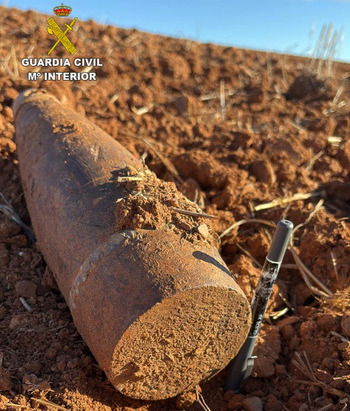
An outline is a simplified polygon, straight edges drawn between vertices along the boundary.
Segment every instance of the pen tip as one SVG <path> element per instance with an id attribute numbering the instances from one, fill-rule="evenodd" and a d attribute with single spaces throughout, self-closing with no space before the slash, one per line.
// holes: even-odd
<path id="1" fill-rule="evenodd" d="M 290 237 L 294 226 L 292 222 L 284 219 L 279 221 L 270 249 L 268 254 L 267 259 L 272 262 L 281 263 L 287 247 L 289 242 Z"/>
<path id="2" fill-rule="evenodd" d="M 290 221 L 286 219 L 283 219 L 278 222 L 278 226 L 282 228 L 287 229 L 289 230 L 294 228 L 294 224 Z"/>

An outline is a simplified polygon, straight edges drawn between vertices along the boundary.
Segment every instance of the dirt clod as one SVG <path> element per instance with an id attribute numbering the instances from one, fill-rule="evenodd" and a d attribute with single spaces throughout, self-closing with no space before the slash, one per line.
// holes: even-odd
<path id="1" fill-rule="evenodd" d="M 350 315 L 344 315 L 341 322 L 341 326 L 343 334 L 347 337 L 350 337 Z"/>
<path id="2" fill-rule="evenodd" d="M 214 242 L 208 227 L 209 221 L 205 217 L 196 216 L 196 214 L 201 214 L 202 210 L 194 203 L 178 192 L 175 184 L 171 182 L 160 181 L 155 174 L 146 168 L 142 171 L 131 170 L 129 166 L 126 171 L 126 176 L 118 178 L 125 182 L 125 187 L 131 195 L 116 202 L 115 216 L 116 218 L 116 231 L 130 228 L 139 229 L 157 229 L 165 227 L 182 236 L 187 240 L 194 241 L 206 240 L 210 243 Z M 187 215 L 186 212 L 191 212 L 195 214 Z"/>
<path id="3" fill-rule="evenodd" d="M 330 79 L 316 77 L 318 76 L 313 73 L 304 73 L 297 77 L 289 88 L 286 94 L 287 99 L 295 99 L 308 98 L 319 99 L 323 98 L 326 99 L 333 98 L 332 89 Z"/>
<path id="4" fill-rule="evenodd" d="M 176 404 L 177 408 L 183 410 L 187 410 L 191 408 L 196 400 L 196 392 L 194 391 L 188 391 L 190 392 L 186 392 L 178 396 L 176 400 Z"/>
<path id="5" fill-rule="evenodd" d="M 206 224 L 202 224 L 197 227 L 197 229 L 198 233 L 205 239 L 207 239 L 209 235 L 209 230 L 207 225 Z"/>
<path id="6" fill-rule="evenodd" d="M 4 367 L 0 366 L 0 392 L 8 391 L 11 390 L 12 386 L 12 383 L 9 370 L 5 369 Z"/>
<path id="7" fill-rule="evenodd" d="M 24 280 L 16 283 L 15 288 L 19 296 L 29 298 L 34 298 L 36 297 L 37 285 L 33 282 L 29 280 Z"/>
<path id="8" fill-rule="evenodd" d="M 245 398 L 242 402 L 243 407 L 245 411 L 262 411 L 263 409 L 263 405 L 262 400 L 258 397 L 248 397 L 250 398 Z"/>

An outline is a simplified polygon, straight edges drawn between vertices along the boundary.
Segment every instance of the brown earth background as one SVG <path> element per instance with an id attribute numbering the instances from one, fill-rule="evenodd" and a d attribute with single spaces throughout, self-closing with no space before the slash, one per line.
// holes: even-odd
<path id="1" fill-rule="evenodd" d="M 12 105 L 19 92 L 30 87 L 41 87 L 56 95 L 64 104 L 85 115 L 140 158 L 162 179 L 175 182 L 179 190 L 208 213 L 217 216 L 212 225 L 218 236 L 233 223 L 246 219 L 264 219 L 265 224 L 255 220 L 236 227 L 221 239 L 221 253 L 248 298 L 252 296 L 274 229 L 266 223 L 288 217 L 296 225 L 306 222 L 319 200 L 323 201 L 308 223 L 295 233 L 295 249 L 302 261 L 334 295 L 326 299 L 308 288 L 290 252 L 287 254 L 269 306 L 256 350 L 258 356 L 252 376 L 240 395 L 224 393 L 222 388 L 227 370 L 201 385 L 202 395 L 212 411 L 227 410 L 345 410 L 350 402 L 350 306 L 349 287 L 350 139 L 349 94 L 350 66 L 344 63 L 319 62 L 299 57 L 225 47 L 166 37 L 78 20 L 69 37 L 79 50 L 75 57 L 99 57 L 105 66 L 96 69 L 97 82 L 29 82 L 20 59 L 27 57 L 45 57 L 54 40 L 46 31 L 47 16 L 0 7 L 0 190 L 26 224 L 30 224 L 21 185 L 16 154 Z M 26 237 L 19 226 L 0 213 L 0 409 L 141 410 L 201 409 L 193 392 L 168 401 L 154 402 L 135 401 L 122 396 L 111 386 L 76 330 L 65 302 L 39 250 L 35 246 L 28 246 Z M 297 193 L 313 193 L 311 198 L 257 211 L 253 207 L 278 199 L 286 199 Z M 58 46 L 50 57 L 67 57 L 64 47 Z M 34 309 L 30 314 L 21 303 L 20 296 Z M 41 70 L 84 70 L 72 67 Z"/>

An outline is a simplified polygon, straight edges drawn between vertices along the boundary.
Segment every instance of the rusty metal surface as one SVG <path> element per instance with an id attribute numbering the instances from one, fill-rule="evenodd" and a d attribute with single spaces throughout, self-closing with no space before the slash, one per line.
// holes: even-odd
<path id="1" fill-rule="evenodd" d="M 224 367 L 237 352 L 247 335 L 250 323 L 250 308 L 245 296 L 231 276 L 217 250 L 210 246 L 181 241 L 179 236 L 165 229 L 115 232 L 115 201 L 129 193 L 116 179 L 126 166 L 140 167 L 140 162 L 115 140 L 85 118 L 62 106 L 52 95 L 38 91 L 26 91 L 21 94 L 14 105 L 16 137 L 21 176 L 28 208 L 39 246 L 70 308 L 76 326 L 101 367 L 120 391 L 134 398 L 157 399 L 172 397 Z M 197 327 L 201 334 L 208 332 L 206 343 L 209 348 L 197 356 L 182 352 L 196 347 L 196 341 L 188 337 L 191 329 Z M 173 356 L 177 358 L 176 364 L 168 364 L 165 354 L 166 347 L 160 343 L 161 335 L 151 336 L 150 331 L 154 327 L 160 334 L 169 332 Z M 174 313 L 176 303 L 185 307 L 180 316 Z M 171 315 L 176 316 L 176 329 L 171 332 Z M 146 360 L 138 357 L 143 343 Z M 125 362 L 124 369 L 118 366 Z"/>

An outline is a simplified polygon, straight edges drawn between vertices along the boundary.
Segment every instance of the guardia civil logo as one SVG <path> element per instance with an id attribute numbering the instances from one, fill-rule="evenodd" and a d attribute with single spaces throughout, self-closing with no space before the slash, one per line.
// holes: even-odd
<path id="1" fill-rule="evenodd" d="M 74 31 L 73 26 L 78 18 L 73 19 L 70 24 L 65 23 L 66 28 L 64 32 L 53 18 L 48 19 L 48 25 L 47 29 L 48 33 L 56 37 L 56 41 L 48 53 L 49 56 L 59 43 L 60 43 L 64 46 L 67 51 L 73 55 L 78 51 L 72 42 L 71 42 L 67 36 L 68 31 Z M 61 6 L 57 6 L 53 8 L 54 13 L 59 17 L 68 17 L 72 10 L 72 8 L 68 6 L 64 6 L 62 2 Z"/>
<path id="2" fill-rule="evenodd" d="M 86 57 L 72 58 L 68 56 L 58 58 L 50 56 L 56 47 L 64 47 L 73 56 L 78 50 L 68 37 L 73 28 L 78 18 L 74 18 L 69 24 L 65 22 L 65 28 L 62 29 L 54 18 L 50 18 L 46 21 L 48 25 L 47 30 L 54 40 L 53 40 L 51 49 L 46 53 L 51 57 L 39 58 L 32 58 L 26 57 L 21 60 L 21 65 L 27 69 L 27 80 L 32 81 L 96 81 L 96 77 L 97 73 L 92 70 L 95 67 L 104 67 L 99 58 L 91 57 Z M 73 8 L 62 4 L 53 8 L 55 15 L 60 18 L 69 16 Z M 74 70 L 68 69 L 74 65 Z M 55 70 L 56 66 L 59 70 Z M 35 68 L 33 71 L 31 67 Z M 48 70 L 45 68 L 51 68 Z"/>

